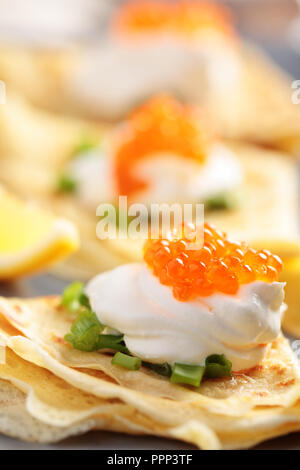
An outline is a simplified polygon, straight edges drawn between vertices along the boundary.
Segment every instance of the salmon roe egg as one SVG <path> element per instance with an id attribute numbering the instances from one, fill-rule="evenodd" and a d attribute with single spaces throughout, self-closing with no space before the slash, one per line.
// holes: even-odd
<path id="1" fill-rule="evenodd" d="M 186 37 L 190 37 L 204 30 L 214 30 L 230 37 L 235 35 L 230 12 L 227 8 L 219 4 L 202 0 L 200 3 L 193 0 L 182 0 L 179 2 L 162 2 L 159 0 L 132 0 L 123 4 L 118 10 L 112 22 L 112 30 L 117 34 L 122 36 L 138 34 L 139 35 L 160 32 L 181 35 Z"/>
<path id="2" fill-rule="evenodd" d="M 147 182 L 140 177 L 135 170 L 135 166 L 145 157 L 158 155 L 165 152 L 178 155 L 185 158 L 196 160 L 200 164 L 204 163 L 213 139 L 213 134 L 211 130 L 211 125 L 203 115 L 194 107 L 182 104 L 172 97 L 163 94 L 156 96 L 134 111 L 120 128 L 115 135 L 114 171 L 118 194 L 128 196 L 147 187 Z"/>
<path id="3" fill-rule="evenodd" d="M 204 227 L 204 235 L 203 246 L 198 249 L 191 249 L 188 245 L 196 239 L 191 237 L 192 229 L 183 226 L 181 230 L 175 230 L 169 234 L 167 238 L 163 238 L 156 240 L 148 240 L 144 247 L 144 258 L 145 262 L 162 284 L 171 287 L 175 298 L 181 301 L 188 301 L 199 296 L 206 297 L 218 292 L 230 295 L 235 295 L 241 285 L 256 281 L 271 282 L 277 281 L 282 268 L 282 262 L 279 257 L 266 250 L 254 250 L 245 243 L 239 243 L 229 240 L 225 234 L 217 230 L 207 222 Z"/>

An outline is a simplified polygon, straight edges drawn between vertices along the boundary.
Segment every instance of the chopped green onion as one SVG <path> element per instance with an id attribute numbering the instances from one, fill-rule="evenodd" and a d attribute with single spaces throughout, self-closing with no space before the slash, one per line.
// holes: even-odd
<path id="1" fill-rule="evenodd" d="M 83 291 L 79 296 L 79 301 L 80 305 L 81 305 L 89 309 L 91 309 L 89 298 L 87 296 Z"/>
<path id="2" fill-rule="evenodd" d="M 90 305 L 89 300 L 84 291 L 84 284 L 79 281 L 75 281 L 65 288 L 64 293 L 63 291 L 62 297 L 61 304 L 65 307 L 74 312 L 78 311 L 82 306 L 86 307 L 90 309 Z"/>
<path id="3" fill-rule="evenodd" d="M 233 192 L 225 192 L 223 193 L 219 193 L 207 198 L 204 202 L 205 208 L 210 211 L 227 209 L 227 210 L 236 208 L 239 204 L 239 198 L 237 193 Z"/>
<path id="4" fill-rule="evenodd" d="M 166 377 L 170 377 L 172 372 L 172 369 L 170 365 L 166 362 L 162 364 L 156 364 L 143 361 L 142 365 L 154 371 L 158 374 Z"/>
<path id="5" fill-rule="evenodd" d="M 124 353 L 128 353 L 129 355 L 129 350 L 127 349 L 123 340 L 123 335 L 115 335 L 101 334 L 98 339 L 97 348 L 98 350 L 103 349 L 110 349 L 123 352 Z"/>
<path id="6" fill-rule="evenodd" d="M 205 363 L 205 376 L 208 378 L 217 378 L 227 376 L 231 376 L 232 364 L 223 354 L 221 355 L 214 354 L 207 357 Z"/>
<path id="7" fill-rule="evenodd" d="M 65 192 L 72 193 L 76 191 L 77 187 L 77 183 L 74 179 L 69 176 L 65 174 L 61 174 L 57 182 L 57 191 L 61 192 Z"/>
<path id="8" fill-rule="evenodd" d="M 114 365 L 118 365 L 125 368 L 132 370 L 136 370 L 140 369 L 141 365 L 141 361 L 142 362 L 140 358 L 134 357 L 124 354 L 121 352 L 117 352 L 112 359 L 111 363 Z"/>
<path id="9" fill-rule="evenodd" d="M 75 147 L 73 151 L 73 156 L 75 157 L 82 154 L 92 150 L 99 147 L 99 143 L 92 139 L 88 137 L 84 137 Z"/>
<path id="10" fill-rule="evenodd" d="M 95 313 L 88 310 L 83 310 L 79 315 L 73 323 L 71 327 L 71 333 L 65 335 L 65 340 L 72 344 L 73 347 L 80 350 L 90 352 L 98 349 L 98 345 L 99 337 L 104 328 L 99 321 Z"/>
<path id="11" fill-rule="evenodd" d="M 198 388 L 204 375 L 205 366 L 198 366 L 175 363 L 173 367 L 172 374 L 170 379 L 171 383 L 182 383 L 192 385 Z"/>

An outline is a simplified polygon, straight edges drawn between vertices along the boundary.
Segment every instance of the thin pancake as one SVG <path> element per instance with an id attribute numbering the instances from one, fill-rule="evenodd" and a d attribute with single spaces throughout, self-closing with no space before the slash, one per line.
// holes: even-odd
<path id="1" fill-rule="evenodd" d="M 69 328 L 72 316 L 58 306 L 59 298 L 41 298 L 27 301 L 1 299 L 0 310 L 7 320 L 26 336 L 13 336 L 6 331 L 5 324 L 1 329 L 1 339 L 6 338 L 7 347 L 26 361 L 33 364 L 37 367 L 46 369 L 57 377 L 83 392 L 108 401 L 117 400 L 135 410 L 144 424 L 144 431 L 141 425 L 139 431 L 160 435 L 176 437 L 195 444 L 203 448 L 237 448 L 250 446 L 265 439 L 300 429 L 300 410 L 299 406 L 300 388 L 299 368 L 286 340 L 281 338 L 274 342 L 262 364 L 247 373 L 236 374 L 230 379 L 205 380 L 199 389 L 195 389 L 173 385 L 167 380 L 143 368 L 138 371 L 127 371 L 111 364 L 108 354 L 79 352 L 72 349 L 63 341 L 62 336 Z M 135 413 L 124 418 L 126 423 L 131 422 L 132 427 L 140 425 L 135 420 Z"/>
<path id="2" fill-rule="evenodd" d="M 300 108 L 291 103 L 291 86 L 292 78 L 286 74 L 266 55 L 259 49 L 252 45 L 244 44 L 241 49 L 240 61 L 241 75 L 239 86 L 235 88 L 233 96 L 224 96 L 224 103 L 218 94 L 214 92 L 214 86 L 200 93 L 200 100 L 204 97 L 210 113 L 216 119 L 220 134 L 226 137 L 258 143 L 297 154 L 300 146 Z M 8 47 L 2 46 L 0 50 L 0 69 L 1 77 L 10 89 L 15 91 L 26 98 L 38 108 L 67 113 L 89 114 L 87 109 L 81 109 L 69 92 L 68 84 L 76 69 L 80 64 L 82 53 L 80 48 L 67 51 L 39 51 L 12 46 Z M 190 99 L 195 101 L 196 97 L 189 94 Z M 101 108 L 98 114 L 101 118 Z M 200 101 L 199 105 L 205 104 Z"/>
<path id="3" fill-rule="evenodd" d="M 226 136 L 278 149 L 298 156 L 300 145 L 300 107 L 292 103 L 292 91 L 291 86 L 293 78 L 286 73 L 258 48 L 246 44 L 243 53 L 243 62 L 242 89 L 240 93 L 240 107 L 234 109 L 235 116 L 226 127 L 226 120 L 223 120 L 224 132 Z"/>
<path id="4" fill-rule="evenodd" d="M 7 363 L 0 366 L 0 432 L 23 440 L 43 442 L 56 442 L 70 436 L 83 433 L 93 429 L 103 429 L 134 434 L 147 433 L 149 426 L 149 420 L 130 406 L 117 400 L 104 400 L 72 386 L 47 370 L 22 359 L 7 347 Z M 162 432 L 164 427 L 157 424 L 157 434 Z M 150 422 L 150 430 L 154 424 Z"/>
<path id="5" fill-rule="evenodd" d="M 8 93 L 6 106 L 0 106 L 0 179 L 6 183 L 13 189 L 25 196 L 35 196 L 39 197 L 48 196 L 55 188 L 58 175 L 63 169 L 64 165 L 72 155 L 75 148 L 84 138 L 93 139 L 97 142 L 103 135 L 102 127 L 79 120 L 63 117 L 37 109 L 17 94 Z"/>

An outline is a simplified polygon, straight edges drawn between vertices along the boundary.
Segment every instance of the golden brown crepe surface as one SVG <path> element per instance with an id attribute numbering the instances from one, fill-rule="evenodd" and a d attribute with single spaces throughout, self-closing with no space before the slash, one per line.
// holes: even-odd
<path id="1" fill-rule="evenodd" d="M 251 446 L 266 439 L 300 429 L 300 412 L 299 405 L 300 389 L 299 368 L 286 340 L 281 338 L 274 342 L 262 364 L 247 373 L 234 374 L 232 378 L 205 380 L 199 389 L 174 385 L 164 378 L 144 368 L 138 371 L 128 371 L 111 364 L 109 355 L 101 353 L 83 353 L 72 349 L 63 341 L 62 336 L 69 329 L 73 316 L 59 307 L 59 298 L 53 297 L 26 301 L 1 299 L 0 307 L 3 317 L 0 327 L 0 338 L 7 343 L 7 365 L 0 365 L 0 380 L 5 379 L 24 392 L 27 397 L 25 401 L 27 412 L 43 417 L 47 424 L 68 423 L 65 427 L 72 426 L 79 421 L 84 425 L 86 417 L 79 419 L 83 412 L 72 413 L 74 406 L 88 407 L 89 420 L 95 419 L 93 406 L 103 406 L 100 413 L 102 421 L 89 426 L 106 429 L 121 429 L 126 432 L 146 433 L 178 438 L 205 448 L 239 448 Z M 57 403 L 48 394 L 43 377 L 47 377 L 47 382 L 51 381 L 51 389 L 65 383 L 66 387 Z M 10 330 L 7 321 L 16 326 L 25 336 L 16 335 L 16 330 Z M 75 393 L 76 399 L 72 404 L 68 403 L 68 393 Z M 28 392 L 28 385 L 35 390 L 34 399 Z M 15 373 L 18 377 L 21 382 L 16 381 Z M 8 369 L 13 364 L 19 366 Z M 52 406 L 52 413 L 47 413 Z"/>
<path id="2" fill-rule="evenodd" d="M 284 264 L 284 270 L 281 276 L 281 280 L 286 282 L 285 292 L 288 305 L 288 308 L 284 315 L 283 320 L 283 327 L 286 332 L 290 335 L 296 338 L 300 338 L 300 288 L 299 290 L 300 282 L 300 257 L 297 257 L 286 260 Z"/>

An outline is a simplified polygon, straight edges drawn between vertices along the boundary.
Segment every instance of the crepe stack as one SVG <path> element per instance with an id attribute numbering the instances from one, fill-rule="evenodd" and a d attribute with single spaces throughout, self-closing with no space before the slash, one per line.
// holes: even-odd
<path id="1" fill-rule="evenodd" d="M 144 368 L 139 371 L 130 371 L 111 365 L 111 356 L 101 353 L 85 353 L 72 349 L 65 342 L 63 338 L 75 316 L 62 309 L 58 296 L 32 300 L 0 299 L 2 358 L 0 366 L 1 398 L 0 429 L 4 433 L 27 440 L 43 442 L 54 442 L 68 436 L 82 433 L 92 429 L 103 429 L 139 435 L 148 434 L 183 440 L 203 449 L 227 449 L 249 447 L 267 439 L 300 429 L 300 382 L 299 367 L 287 341 L 282 336 L 275 342 L 261 365 L 246 374 L 235 375 L 231 378 L 205 380 L 199 390 L 170 384 L 167 380 Z"/>

